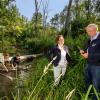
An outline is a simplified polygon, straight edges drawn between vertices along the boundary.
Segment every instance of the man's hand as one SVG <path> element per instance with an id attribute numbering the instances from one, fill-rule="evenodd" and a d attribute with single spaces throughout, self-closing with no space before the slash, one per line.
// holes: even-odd
<path id="1" fill-rule="evenodd" d="M 80 50 L 80 53 L 83 54 L 85 53 L 84 50 Z"/>
<path id="2" fill-rule="evenodd" d="M 82 50 L 80 50 L 81 55 L 85 58 L 87 59 L 88 57 L 88 53 L 86 53 Z"/>
<path id="3" fill-rule="evenodd" d="M 87 59 L 88 57 L 88 53 L 85 53 L 81 54 L 83 57 Z"/>

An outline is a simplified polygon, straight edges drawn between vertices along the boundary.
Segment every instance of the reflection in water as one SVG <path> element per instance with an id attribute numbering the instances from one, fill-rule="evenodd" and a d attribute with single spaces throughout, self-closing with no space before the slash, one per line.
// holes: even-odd
<path id="1" fill-rule="evenodd" d="M 12 93 L 13 89 L 15 91 L 16 89 L 16 93 L 18 97 L 19 95 L 19 90 L 22 85 L 23 87 L 23 81 L 26 80 L 29 75 L 29 73 L 28 75 L 29 71 L 27 71 L 28 67 L 31 67 L 31 65 L 26 67 L 25 65 L 24 67 L 22 66 L 23 69 L 18 71 L 17 70 L 9 72 L 0 73 L 0 98 L 6 97 L 11 98 L 12 98 L 12 95 L 13 91 Z"/>
<path id="2" fill-rule="evenodd" d="M 7 72 L 3 73 L 0 73 L 0 97 L 8 96 L 11 95 L 11 92 L 14 86 L 14 80 L 13 82 L 14 78 L 12 77 L 16 76 L 14 74 L 16 73 L 12 72 L 6 73 Z"/>

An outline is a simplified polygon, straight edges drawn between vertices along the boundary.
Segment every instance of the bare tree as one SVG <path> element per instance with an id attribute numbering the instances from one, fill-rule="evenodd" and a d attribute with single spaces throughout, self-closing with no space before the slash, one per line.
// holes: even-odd
<path id="1" fill-rule="evenodd" d="M 70 15 L 72 2 L 74 0 L 69 0 L 69 4 L 68 5 L 66 18 L 65 23 L 64 32 L 64 36 L 67 36 L 70 28 L 69 29 L 70 24 L 69 26 L 70 22 L 70 17 L 71 13 Z"/>
<path id="2" fill-rule="evenodd" d="M 43 9 L 43 31 L 45 34 L 46 26 L 47 22 L 48 12 L 49 0 L 44 0 L 42 1 Z"/>
<path id="3" fill-rule="evenodd" d="M 37 0 L 33 1 L 35 2 L 35 22 L 34 27 L 35 33 L 37 33 L 37 29 L 38 17 L 38 12 L 40 8 L 42 0 L 40 0 L 40 2 Z"/>

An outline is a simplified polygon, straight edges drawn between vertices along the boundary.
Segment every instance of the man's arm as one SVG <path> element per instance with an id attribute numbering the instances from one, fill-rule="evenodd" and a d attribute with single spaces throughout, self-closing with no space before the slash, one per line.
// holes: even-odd
<path id="1" fill-rule="evenodd" d="M 8 72 L 8 70 L 4 63 L 2 63 L 3 68 Z"/>

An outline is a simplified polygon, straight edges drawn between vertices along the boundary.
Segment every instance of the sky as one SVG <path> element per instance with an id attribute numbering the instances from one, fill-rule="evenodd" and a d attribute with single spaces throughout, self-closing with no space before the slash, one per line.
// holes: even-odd
<path id="1" fill-rule="evenodd" d="M 18 9 L 20 10 L 18 11 L 22 14 L 21 15 L 27 16 L 25 17 L 29 19 L 27 20 L 31 20 L 32 16 L 35 11 L 33 10 L 35 10 L 34 1 L 35 0 L 16 0 L 16 4 Z M 48 20 L 50 20 L 55 14 L 60 12 L 64 9 L 65 5 L 67 5 L 69 0 L 49 0 L 49 4 L 48 9 L 49 13 L 48 16 Z"/>

